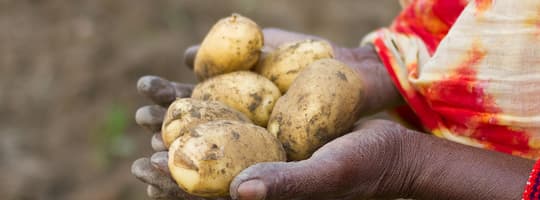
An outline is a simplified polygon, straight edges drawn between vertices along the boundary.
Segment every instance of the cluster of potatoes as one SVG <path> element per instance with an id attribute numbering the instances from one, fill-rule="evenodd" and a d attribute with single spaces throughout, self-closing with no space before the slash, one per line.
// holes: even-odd
<path id="1" fill-rule="evenodd" d="M 169 149 L 169 167 L 173 177 L 181 188 L 191 194 L 207 197 L 218 197 L 228 195 L 230 182 L 242 170 L 256 163 L 306 159 L 317 149 L 326 143 L 350 130 L 359 115 L 362 85 L 358 76 L 351 68 L 333 59 L 334 55 L 331 45 L 325 41 L 311 40 L 295 41 L 281 46 L 263 58 L 260 51 L 264 44 L 262 32 L 254 21 L 234 13 L 232 16 L 222 19 L 215 24 L 203 41 L 195 58 L 194 72 L 201 81 L 195 88 L 190 98 L 178 99 L 168 107 L 162 129 L 163 141 Z"/>

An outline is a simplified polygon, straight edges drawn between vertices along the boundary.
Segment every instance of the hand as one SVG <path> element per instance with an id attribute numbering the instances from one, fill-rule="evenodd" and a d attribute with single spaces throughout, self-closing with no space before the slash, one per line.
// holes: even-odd
<path id="1" fill-rule="evenodd" d="M 151 141 L 152 147 L 157 153 L 152 156 L 152 159 L 142 158 L 134 162 L 132 168 L 132 173 L 138 178 L 144 182 L 149 184 L 148 189 L 148 195 L 152 198 L 170 198 L 203 199 L 197 197 L 191 196 L 180 190 L 169 175 L 166 163 L 166 153 L 162 153 L 167 150 L 161 139 L 160 130 L 164 114 L 168 105 L 178 97 L 189 97 L 193 86 L 185 84 L 171 82 L 161 78 L 153 76 L 144 76 L 138 82 L 137 87 L 140 93 L 153 101 L 156 105 L 152 105 L 141 107 L 136 114 L 136 119 L 137 123 L 154 134 Z M 366 96 L 373 96 L 376 101 L 369 101 L 364 105 L 365 113 L 372 113 L 399 102 L 399 95 L 385 94 L 386 93 L 397 93 L 393 87 L 391 82 L 377 56 L 371 47 L 365 47 L 353 49 L 341 48 L 333 45 L 337 59 L 342 61 L 355 68 L 364 79 L 367 86 L 371 85 L 376 88 L 368 91 L 373 91 L 372 94 Z M 283 43 L 288 42 L 311 38 L 314 39 L 323 39 L 318 37 L 288 32 L 277 29 L 264 29 L 266 49 L 273 49 Z M 184 55 L 184 59 L 188 67 L 193 68 L 193 62 L 199 46 L 194 46 L 187 49 Z M 376 74 L 371 77 L 370 74 Z"/>
<path id="2" fill-rule="evenodd" d="M 261 163 L 250 167 L 241 172 L 233 181 L 230 188 L 231 196 L 235 199 L 266 199 L 270 200 L 279 199 L 359 199 L 407 197 L 413 187 L 410 183 L 417 176 L 412 169 L 423 164 L 419 162 L 410 162 L 416 153 L 415 148 L 418 133 L 416 134 L 392 122 L 382 120 L 366 121 L 357 126 L 353 132 L 336 139 L 317 150 L 312 157 L 304 161 L 284 163 Z"/>
<path id="3" fill-rule="evenodd" d="M 314 199 L 385 199 L 405 198 L 422 199 L 520 199 L 530 172 L 535 161 L 483 149 L 463 145 L 407 129 L 392 122 L 381 120 L 363 122 L 351 133 L 336 139 L 317 150 L 312 157 L 304 161 L 284 163 L 262 163 L 251 166 L 240 173 L 231 183 L 230 191 L 232 198 L 241 200 Z"/>
<path id="4" fill-rule="evenodd" d="M 415 188 L 409 183 L 418 175 L 410 169 L 416 169 L 423 164 L 419 162 L 411 162 L 413 157 L 417 154 L 414 147 L 418 144 L 417 139 L 420 134 L 411 132 L 396 124 L 388 121 L 376 120 L 378 121 L 369 121 L 357 126 L 353 132 L 335 140 L 319 149 L 312 157 L 307 160 L 296 162 L 288 162 L 262 163 L 251 166 L 240 173 L 231 183 L 230 192 L 233 199 L 270 199 L 355 199 L 405 197 Z M 147 183 L 153 183 L 148 192 L 151 197 L 174 196 L 189 199 L 200 199 L 186 194 L 179 190 L 169 176 L 167 166 L 168 154 L 164 152 L 158 152 L 153 155 L 151 159 L 138 159 L 133 166 L 139 166 L 134 173 Z"/>

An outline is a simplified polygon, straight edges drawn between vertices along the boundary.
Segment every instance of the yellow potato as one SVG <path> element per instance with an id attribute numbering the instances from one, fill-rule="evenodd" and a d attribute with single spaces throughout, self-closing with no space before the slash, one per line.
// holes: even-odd
<path id="1" fill-rule="evenodd" d="M 204 101 L 188 98 L 182 98 L 175 101 L 170 105 L 166 113 L 162 126 L 162 138 L 166 147 L 169 147 L 175 139 L 188 133 L 190 129 L 202 123 L 218 120 L 234 120 L 246 122 L 251 122 L 245 115 L 231 108 L 220 102 L 214 101 Z"/>
<path id="2" fill-rule="evenodd" d="M 285 93 L 293 81 L 304 68 L 316 60 L 327 58 L 334 58 L 333 48 L 328 42 L 320 40 L 313 40 L 310 39 L 283 44 L 264 58 L 256 67 L 256 72 L 266 77 L 275 83 L 279 87 L 281 92 Z"/>
<path id="3" fill-rule="evenodd" d="M 216 75 L 242 70 L 249 70 L 256 64 L 259 58 L 264 41 L 262 32 L 256 23 L 249 19 L 238 14 L 232 14 L 232 16 L 219 20 L 211 29 L 201 44 L 194 61 L 194 71 L 200 81 Z"/>
<path id="4" fill-rule="evenodd" d="M 252 72 L 246 71 L 239 71 L 217 76 L 207 80 L 197 85 L 194 89 L 192 94 L 192 98 L 202 100 L 210 100 L 219 101 L 243 113 L 252 121 L 257 125 L 266 127 L 267 122 L 274 105 L 277 100 L 281 95 L 279 89 L 269 80 L 262 76 Z"/>
<path id="5" fill-rule="evenodd" d="M 169 152 L 169 160 L 168 164 L 172 176 L 183 190 L 194 195 L 206 197 L 222 197 L 229 195 L 229 186 L 234 177 L 244 169 L 256 163 L 265 162 L 286 161 L 285 153 L 281 145 L 277 139 L 263 128 L 249 123 L 236 121 L 221 120 L 199 125 L 192 129 L 190 134 L 181 137 L 174 141 Z"/>
<path id="6" fill-rule="evenodd" d="M 288 160 L 302 160 L 310 157 L 313 152 L 320 147 L 331 140 L 348 132 L 359 117 L 360 108 L 363 98 L 363 89 L 361 80 L 356 72 L 342 63 L 332 59 L 323 59 L 313 63 L 304 69 L 295 80 L 285 95 L 278 100 L 271 115 L 267 128 L 270 133 L 277 135 L 287 153 Z"/>

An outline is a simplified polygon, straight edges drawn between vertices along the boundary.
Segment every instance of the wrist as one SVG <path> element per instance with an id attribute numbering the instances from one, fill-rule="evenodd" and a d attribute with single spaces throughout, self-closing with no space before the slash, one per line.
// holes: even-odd
<path id="1" fill-rule="evenodd" d="M 395 137 L 394 147 L 388 149 L 395 151 L 393 159 L 386 159 L 390 162 L 386 162 L 387 169 L 383 174 L 380 183 L 377 187 L 376 197 L 387 198 L 412 198 L 417 190 L 418 186 L 416 179 L 421 176 L 423 167 L 430 163 L 425 162 L 425 159 L 419 159 L 427 152 L 417 148 L 424 143 L 426 139 L 425 134 L 406 129 L 406 128 L 400 126 L 399 131 L 394 131 Z"/>

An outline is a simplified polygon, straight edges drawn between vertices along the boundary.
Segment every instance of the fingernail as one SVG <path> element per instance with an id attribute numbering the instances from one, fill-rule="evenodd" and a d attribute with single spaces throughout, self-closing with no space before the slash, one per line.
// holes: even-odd
<path id="1" fill-rule="evenodd" d="M 167 104 L 171 102 L 175 99 L 175 93 L 174 89 L 170 83 L 170 82 L 160 77 L 154 76 L 147 76 L 140 78 L 137 85 L 139 93 L 140 93 L 149 97 L 163 105 Z"/>
<path id="2" fill-rule="evenodd" d="M 262 200 L 266 197 L 267 189 L 265 185 L 262 181 L 258 180 L 249 180 L 239 185 L 238 189 L 239 199 L 242 200 Z"/>
<path id="3" fill-rule="evenodd" d="M 157 105 L 153 105 L 149 106 L 145 106 L 138 109 L 135 114 L 135 120 L 137 124 L 151 131 L 158 131 L 161 129 L 161 125 L 163 121 L 163 117 L 165 114 L 166 110 L 163 108 Z"/>
<path id="4" fill-rule="evenodd" d="M 141 91 L 146 92 L 151 90 L 151 81 L 152 81 L 159 78 L 155 76 L 148 75 L 140 78 L 137 83 L 137 87 L 139 91 Z"/>

